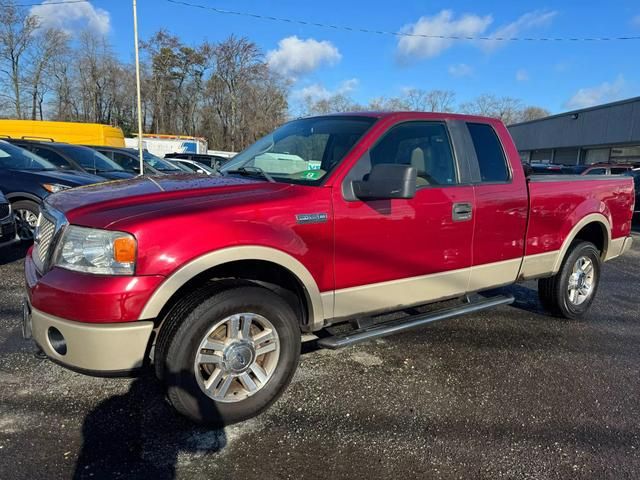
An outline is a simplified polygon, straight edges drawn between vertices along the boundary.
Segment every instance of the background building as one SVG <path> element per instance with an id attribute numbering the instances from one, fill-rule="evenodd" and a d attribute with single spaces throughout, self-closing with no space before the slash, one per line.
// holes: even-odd
<path id="1" fill-rule="evenodd" d="M 631 163 L 640 165 L 640 96 L 630 99 L 550 116 L 537 120 L 511 125 L 509 129 L 523 161 L 529 163 L 553 163 L 567 165 L 574 165 L 600 163 Z"/>

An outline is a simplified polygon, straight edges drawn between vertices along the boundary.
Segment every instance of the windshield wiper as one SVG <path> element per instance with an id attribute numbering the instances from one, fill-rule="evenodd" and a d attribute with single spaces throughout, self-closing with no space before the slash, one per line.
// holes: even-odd
<path id="1" fill-rule="evenodd" d="M 232 170 L 228 170 L 224 173 L 231 174 L 236 174 L 253 176 L 257 175 L 262 177 L 272 183 L 276 182 L 271 175 L 262 169 L 258 167 L 252 166 L 243 166 Z"/>

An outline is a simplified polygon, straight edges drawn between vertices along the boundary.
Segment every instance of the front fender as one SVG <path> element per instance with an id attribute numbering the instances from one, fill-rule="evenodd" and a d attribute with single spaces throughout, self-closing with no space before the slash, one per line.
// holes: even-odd
<path id="1" fill-rule="evenodd" d="M 289 270 L 303 285 L 307 299 L 310 327 L 314 330 L 321 327 L 325 317 L 321 294 L 315 279 L 303 264 L 289 254 L 273 248 L 253 245 L 244 245 L 225 248 L 205 254 L 185 264 L 168 277 L 156 290 L 143 308 L 141 319 L 150 319 L 158 317 L 163 307 L 178 290 L 190 280 L 199 274 L 214 267 L 240 260 L 250 260 L 265 261 L 277 264 Z"/>

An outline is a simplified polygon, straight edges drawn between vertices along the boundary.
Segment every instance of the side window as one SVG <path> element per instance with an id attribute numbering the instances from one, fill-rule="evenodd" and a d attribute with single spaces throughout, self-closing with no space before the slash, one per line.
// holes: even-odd
<path id="1" fill-rule="evenodd" d="M 587 175 L 602 175 L 606 174 L 606 170 L 603 168 L 596 168 L 589 170 L 587 173 Z"/>
<path id="2" fill-rule="evenodd" d="M 117 152 L 113 152 L 113 160 L 126 170 L 133 172 L 137 166 L 138 168 L 140 162 L 127 155 Z"/>
<path id="3" fill-rule="evenodd" d="M 487 124 L 468 123 L 467 126 L 472 139 L 478 160 L 481 178 L 481 182 L 507 182 L 510 178 L 510 174 L 502 147 L 498 137 L 493 128 Z"/>
<path id="4" fill-rule="evenodd" d="M 66 169 L 73 169 L 72 165 L 68 162 L 60 155 L 53 151 L 45 148 L 35 148 L 33 152 L 37 155 L 47 160 L 54 165 L 59 168 Z"/>
<path id="5" fill-rule="evenodd" d="M 378 164 L 396 164 L 411 165 L 417 169 L 418 181 L 418 187 L 429 185 L 452 185 L 457 183 L 456 169 L 447 130 L 444 124 L 435 122 L 408 122 L 394 127 L 370 150 L 369 155 L 372 167 Z"/>
<path id="6" fill-rule="evenodd" d="M 197 171 L 198 167 L 196 165 L 186 162 L 179 162 L 179 161 L 175 163 L 178 163 L 183 166 L 188 168 L 189 169 L 194 172 Z"/>
<path id="7" fill-rule="evenodd" d="M 611 169 L 611 174 L 614 175 L 618 175 L 626 173 L 628 170 L 629 169 L 618 167 L 614 167 L 612 168 Z"/>

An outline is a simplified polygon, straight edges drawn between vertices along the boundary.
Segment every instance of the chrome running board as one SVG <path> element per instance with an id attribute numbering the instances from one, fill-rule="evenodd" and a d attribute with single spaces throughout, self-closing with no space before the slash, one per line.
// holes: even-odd
<path id="1" fill-rule="evenodd" d="M 371 325 L 332 336 L 319 339 L 318 345 L 324 348 L 335 349 L 402 332 L 435 322 L 449 319 L 499 306 L 513 303 L 515 299 L 512 295 L 498 295 L 486 299 L 476 300 L 461 306 L 449 308 L 427 313 L 414 315 L 407 317 Z"/>

